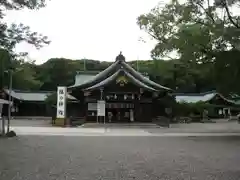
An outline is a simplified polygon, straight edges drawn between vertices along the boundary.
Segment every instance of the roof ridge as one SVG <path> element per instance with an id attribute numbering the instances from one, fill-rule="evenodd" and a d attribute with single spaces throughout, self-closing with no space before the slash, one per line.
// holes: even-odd
<path id="1" fill-rule="evenodd" d="M 132 75 L 124 69 L 118 69 L 116 72 L 104 80 L 92 86 L 85 89 L 86 90 L 92 90 L 96 88 L 100 88 L 105 85 L 109 83 L 111 81 L 113 81 L 121 72 L 125 73 L 123 74 L 128 77 L 132 83 L 136 84 L 146 89 L 153 91 L 157 91 L 157 90 L 145 84 L 139 80 L 137 79 Z"/>
<path id="2" fill-rule="evenodd" d="M 215 90 L 211 91 L 197 93 L 187 93 L 181 92 L 183 93 L 172 93 L 173 95 L 177 95 L 181 96 L 179 95 L 186 96 L 201 96 L 209 94 L 217 93 L 219 93 Z"/>
<path id="3" fill-rule="evenodd" d="M 87 70 L 85 71 L 76 71 L 76 75 L 95 75 L 99 73 L 101 71 L 97 71 Z"/>
<path id="4" fill-rule="evenodd" d="M 95 89 L 97 87 L 101 87 L 103 85 L 107 84 L 108 82 L 113 80 L 122 70 L 120 69 L 113 74 L 102 81 L 98 83 L 94 84 L 94 85 L 87 88 L 85 90 Z"/>
<path id="5" fill-rule="evenodd" d="M 152 87 L 151 87 L 146 84 L 145 84 L 136 78 L 128 72 L 124 71 L 124 72 L 128 77 L 129 78 L 133 81 L 134 81 L 141 86 L 142 86 L 147 89 L 149 90 L 156 91 L 158 91 Z"/>
<path id="6" fill-rule="evenodd" d="M 100 79 L 104 79 L 103 80 L 105 79 L 103 77 L 109 74 L 112 70 L 113 69 L 119 65 L 119 61 L 116 61 L 112 63 L 112 64 L 102 71 L 101 71 L 97 74 L 96 74 L 94 78 L 89 81 L 79 85 L 74 85 L 67 88 L 71 89 L 81 87 L 85 88 L 83 89 L 87 88 L 83 86 L 87 86 L 89 87 L 93 86 L 93 83 L 97 84 L 99 82 L 96 82 Z"/>
<path id="7" fill-rule="evenodd" d="M 130 65 L 124 61 L 123 60 L 122 64 L 124 67 L 125 68 L 129 70 L 134 77 L 135 75 L 135 78 L 141 81 L 141 82 L 150 86 L 153 86 L 154 88 L 161 89 L 170 90 L 171 92 L 171 89 L 167 87 L 161 85 L 145 77 L 143 74 L 136 70 Z"/>
<path id="8" fill-rule="evenodd" d="M 17 93 L 52 93 L 57 91 L 48 91 L 34 90 L 23 90 L 17 89 L 13 89 L 11 90 Z M 3 90 L 5 90 L 9 91 L 10 90 L 6 88 Z"/>
<path id="9" fill-rule="evenodd" d="M 104 70 L 100 72 L 94 77 L 90 80 L 82 84 L 76 84 L 76 82 L 73 86 L 69 86 L 68 89 L 72 89 L 79 88 L 87 89 L 103 81 L 114 73 L 114 70 L 116 73 L 116 70 L 123 69 L 130 73 L 134 78 L 138 80 L 142 83 L 153 89 L 160 90 L 171 90 L 170 88 L 166 87 L 163 86 L 151 80 L 146 77 L 140 72 L 139 72 L 136 70 L 130 65 L 125 61 L 125 57 L 120 53 L 119 57 L 118 55 L 117 57 L 115 62 L 114 62 Z"/>

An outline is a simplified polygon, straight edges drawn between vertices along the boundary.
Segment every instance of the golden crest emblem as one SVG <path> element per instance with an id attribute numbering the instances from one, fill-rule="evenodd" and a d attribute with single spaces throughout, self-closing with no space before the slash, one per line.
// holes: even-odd
<path id="1" fill-rule="evenodd" d="M 119 76 L 121 77 L 117 78 L 116 83 L 120 85 L 121 86 L 123 86 L 128 83 L 128 81 L 126 77 L 124 76 Z"/>

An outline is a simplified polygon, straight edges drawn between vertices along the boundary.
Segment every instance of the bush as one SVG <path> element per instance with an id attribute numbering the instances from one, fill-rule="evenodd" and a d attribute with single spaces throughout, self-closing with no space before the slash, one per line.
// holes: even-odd
<path id="1" fill-rule="evenodd" d="M 213 110 L 213 106 L 211 104 L 204 102 L 191 103 L 187 103 L 183 102 L 184 103 L 176 103 L 175 110 L 176 116 L 185 116 L 196 117 L 200 117 L 201 120 L 202 115 L 204 110 L 207 110 L 208 112 L 208 114 L 212 114 Z"/>
<path id="2" fill-rule="evenodd" d="M 6 137 L 13 137 L 17 136 L 15 132 L 13 131 L 8 131 L 10 132 L 6 133 Z"/>

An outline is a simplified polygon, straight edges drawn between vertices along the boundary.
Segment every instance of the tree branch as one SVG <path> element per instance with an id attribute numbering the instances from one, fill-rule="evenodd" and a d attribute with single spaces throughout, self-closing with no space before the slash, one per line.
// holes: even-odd
<path id="1" fill-rule="evenodd" d="M 197 5 L 200 6 L 204 10 L 205 14 L 212 20 L 213 23 L 215 23 L 215 21 L 211 13 L 209 13 L 209 7 L 210 7 L 210 3 L 208 2 L 208 8 L 207 8 L 208 10 L 206 10 L 206 8 L 204 8 L 204 6 L 201 4 L 201 2 L 199 3 L 199 2 L 196 2 Z M 193 3 L 193 1 L 192 2 Z M 209 0 L 208 0 L 209 1 Z"/>
<path id="2" fill-rule="evenodd" d="M 240 27 L 237 23 L 237 22 L 234 21 L 232 16 L 231 16 L 229 8 L 227 3 L 226 0 L 224 4 L 223 4 L 227 14 L 228 18 L 233 25 L 237 28 L 240 28 Z"/>

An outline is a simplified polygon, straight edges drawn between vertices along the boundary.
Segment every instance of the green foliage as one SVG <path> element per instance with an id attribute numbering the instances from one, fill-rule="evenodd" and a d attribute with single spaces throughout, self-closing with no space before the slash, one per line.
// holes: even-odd
<path id="1" fill-rule="evenodd" d="M 10 73 L 8 72 L 13 71 L 13 87 L 21 89 L 38 89 L 42 83 L 36 79 L 35 74 L 36 72 L 27 64 L 23 63 L 21 57 L 26 55 L 26 52 L 17 53 L 14 51 L 17 44 L 22 43 L 20 42 L 25 42 L 34 46 L 38 49 L 45 45 L 50 43 L 47 37 L 37 33 L 38 32 L 32 32 L 29 27 L 21 23 L 19 24 L 8 24 L 4 21 L 4 17 L 8 9 L 9 10 L 20 10 L 25 8 L 32 9 L 38 9 L 44 7 L 46 2 L 45 0 L 25 0 L 19 1 L 15 0 L 9 1 L 9 0 L 0 1 L 0 52 L 0 89 L 9 86 Z M 15 60 L 18 59 L 19 61 Z"/>
<path id="2" fill-rule="evenodd" d="M 216 6 L 220 8 L 225 10 L 227 17 L 229 21 L 234 27 L 239 28 L 240 28 L 239 20 L 239 16 L 234 15 L 232 11 L 231 13 L 231 8 L 229 7 L 239 7 L 240 3 L 240 1 L 238 0 L 216 0 L 214 1 L 215 5 Z"/>
<path id="3" fill-rule="evenodd" d="M 14 89 L 31 90 L 38 90 L 41 86 L 42 84 L 43 83 L 36 78 L 37 74 L 36 73 L 32 67 L 32 64 L 27 63 L 23 63 L 23 64 L 18 65 L 18 67 L 14 69 L 13 74 L 13 87 Z"/>
<path id="4" fill-rule="evenodd" d="M 9 58 L 0 58 L 0 63 L 6 64 L 0 68 L 0 76 L 4 77 L 2 82 L 7 88 L 9 84 L 9 78 L 8 73 L 3 73 L 5 69 L 7 71 L 9 67 L 13 67 L 13 88 L 17 89 L 34 90 L 50 90 L 55 91 L 57 88 L 57 86 L 69 86 L 74 84 L 76 72 L 84 70 L 84 65 L 83 60 L 73 60 L 61 58 L 53 58 L 49 60 L 45 63 L 41 65 L 37 65 L 32 62 L 28 62 L 13 60 L 10 63 Z M 190 69 L 178 60 L 160 61 L 154 61 L 150 60 L 148 61 L 138 61 L 138 67 L 139 71 L 143 73 L 147 73 L 150 78 L 156 82 L 174 89 L 176 85 L 179 92 L 196 92 L 203 91 L 212 90 L 213 84 L 211 80 L 210 73 L 209 65 L 198 65 Z M 91 60 L 86 60 L 86 66 L 87 71 L 94 72 L 98 72 L 108 67 L 112 62 L 102 62 Z M 137 70 L 137 61 L 128 62 Z M 1 57 L 1 51 L 0 54 Z"/>
<path id="5" fill-rule="evenodd" d="M 4 87 L 5 85 L 6 87 L 7 81 L 7 77 L 5 76 L 6 70 L 10 69 L 12 66 L 10 59 L 10 54 L 8 53 L 9 52 L 3 49 L 0 49 L 0 81 L 1 79 L 0 83 L 1 81 L 0 85 L 0 89 Z"/>
<path id="6" fill-rule="evenodd" d="M 231 13 L 229 7 L 235 5 L 240 2 L 239 0 L 233 1 L 219 0 L 215 3 L 208 0 L 192 0 L 182 1 L 174 0 L 167 4 L 163 7 L 157 6 L 148 13 L 139 16 L 137 22 L 140 28 L 148 33 L 153 38 L 158 41 L 151 53 L 152 57 L 157 60 L 163 57 L 169 57 L 169 53 L 176 52 L 179 57 L 179 61 L 173 61 L 175 65 L 173 66 L 172 71 L 174 71 L 174 81 L 168 80 L 168 83 L 175 88 L 181 88 L 180 89 L 188 83 L 191 87 L 187 87 L 187 89 L 195 89 L 196 92 L 203 88 L 214 88 L 221 92 L 227 92 L 240 93 L 240 86 L 235 82 L 240 78 L 238 61 L 240 61 L 239 56 L 240 33 L 238 24 L 240 16 L 236 16 L 232 11 Z M 225 82 L 219 80 L 221 77 Z"/>
<path id="7" fill-rule="evenodd" d="M 239 23 L 239 17 L 232 12 L 230 7 L 239 3 L 239 0 L 234 1 L 218 0 L 214 5 L 211 1 L 191 0 L 182 1 L 174 0 L 162 8 L 158 5 L 148 13 L 139 16 L 138 21 L 139 27 L 147 32 L 147 33 L 158 42 L 151 53 L 154 60 L 144 61 L 135 61 L 129 62 L 133 67 L 143 73 L 147 73 L 150 78 L 156 82 L 174 89 L 179 92 L 198 92 L 211 90 L 215 89 L 226 94 L 231 93 L 240 93 L 240 85 L 237 83 L 240 78 L 239 67 L 240 58 L 239 44 L 240 38 Z M 36 90 L 56 90 L 57 86 L 68 86 L 74 84 L 74 80 L 76 72 L 85 70 L 92 71 L 101 71 L 108 67 L 111 63 L 91 60 L 73 60 L 61 58 L 53 58 L 41 65 L 35 65 L 34 62 L 26 62 L 22 61 L 19 55 L 26 55 L 26 53 L 15 54 L 14 49 L 17 44 L 24 41 L 33 45 L 38 49 L 49 42 L 46 37 L 35 32 L 31 32 L 29 27 L 19 24 L 8 25 L 2 21 L 0 24 L 0 48 L 0 68 L 0 88 L 9 85 L 9 69 L 13 70 L 13 88 L 19 89 Z M 38 9 L 45 6 L 46 0 L 39 0 L 15 1 L 0 1 L 0 19 L 3 19 L 7 9 L 12 10 L 19 10 L 24 8 L 33 9 Z M 164 57 L 169 57 L 170 52 L 176 52 L 179 58 L 166 61 L 158 60 Z"/>
<path id="8" fill-rule="evenodd" d="M 157 7 L 147 14 L 140 15 L 138 18 L 138 23 L 141 29 L 145 30 L 149 34 L 159 42 L 152 51 L 152 56 L 157 59 L 162 56 L 166 56 L 169 52 L 176 51 L 183 60 L 188 61 L 202 62 L 207 60 L 211 60 L 215 53 L 234 46 L 236 39 L 239 39 L 240 35 L 239 31 L 220 13 L 218 13 L 219 9 L 218 6 L 212 5 L 206 1 L 192 0 L 184 1 L 184 3 L 180 3 L 176 0 L 168 4 L 163 8 Z M 228 35 L 229 33 L 234 34 L 234 37 Z"/>
<path id="9" fill-rule="evenodd" d="M 18 24 L 14 24 L 8 25 L 8 24 L 1 21 L 0 26 L 0 47 L 8 50 L 11 54 L 18 55 L 23 55 L 21 54 L 23 53 L 19 54 L 14 53 L 14 49 L 17 44 L 21 42 L 26 42 L 33 45 L 37 48 L 41 48 L 43 45 L 51 43 L 50 42 L 45 35 L 44 36 L 35 32 L 31 32 L 30 27 L 26 26 L 22 23 Z M 7 9 L 8 10 L 20 10 L 24 8 L 33 9 L 38 9 L 45 6 L 45 0 L 26 0 L 20 1 L 14 0 L 12 1 L 6 0 L 0 2 L 0 18 L 2 21 L 5 15 Z"/>
<path id="10" fill-rule="evenodd" d="M 210 104 L 206 102 L 189 103 L 180 102 L 182 103 L 177 103 L 175 109 L 177 115 L 180 116 L 185 116 L 198 115 L 202 116 L 202 114 L 204 110 L 209 110 L 207 111 L 212 112 L 213 110 L 213 106 Z"/>
<path id="11" fill-rule="evenodd" d="M 57 86 L 68 86 L 74 83 L 74 78 L 77 70 L 79 70 L 79 65 L 74 62 L 67 59 L 61 59 L 55 58 L 57 59 L 51 59 L 42 65 L 36 67 L 36 71 L 38 72 L 38 76 L 37 79 L 43 83 L 40 89 L 45 90 L 56 90 Z"/>
<path id="12" fill-rule="evenodd" d="M 57 93 L 55 92 L 53 93 L 46 98 L 45 101 L 45 102 L 49 107 L 56 106 L 57 102 Z"/>
<path id="13" fill-rule="evenodd" d="M 216 83 L 216 87 L 219 89 L 221 89 L 222 93 L 227 94 L 229 94 L 229 92 L 233 92 L 238 93 L 240 92 L 240 86 L 238 82 L 240 77 L 240 69 L 239 71 L 240 63 L 240 51 L 236 50 L 230 50 L 232 51 L 227 51 L 219 53 L 220 54 L 216 57 L 216 61 L 214 64 L 214 81 L 219 83 Z M 221 80 L 220 82 L 218 81 Z"/>
<path id="14" fill-rule="evenodd" d="M 35 67 L 35 64 L 30 62 L 26 62 L 18 60 L 12 58 L 8 51 L 3 49 L 0 49 L 0 65 L 1 63 L 0 70 L 0 77 L 1 81 L 0 88 L 7 87 L 9 87 L 10 75 L 10 71 L 12 71 L 13 87 L 15 89 L 29 90 L 34 89 L 39 89 L 42 83 L 36 78 L 36 73 L 33 67 Z"/>

